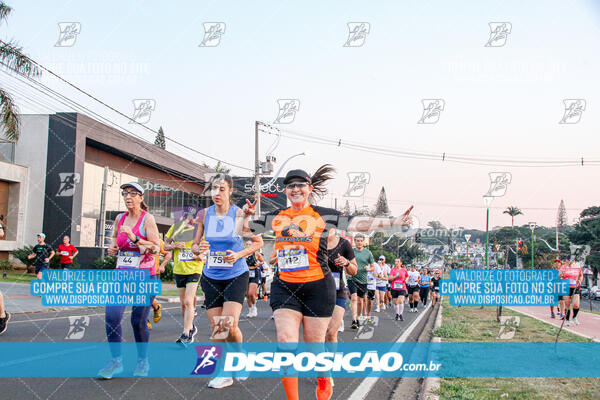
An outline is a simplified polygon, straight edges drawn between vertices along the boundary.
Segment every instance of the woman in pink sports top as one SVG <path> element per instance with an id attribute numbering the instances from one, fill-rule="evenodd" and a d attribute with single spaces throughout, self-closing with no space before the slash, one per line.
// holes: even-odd
<path id="1" fill-rule="evenodd" d="M 112 242 L 107 254 L 117 256 L 117 269 L 145 269 L 150 271 L 150 275 L 155 275 L 155 257 L 153 253 L 159 251 L 160 241 L 158 229 L 154 217 L 147 210 L 147 206 L 144 202 L 143 187 L 135 181 L 121 186 L 123 198 L 128 212 L 119 215 L 115 221 L 116 228 L 113 233 Z M 113 375 L 123 372 L 123 364 L 121 356 L 122 329 L 121 322 L 126 306 L 106 306 L 106 315 L 105 319 L 107 336 L 110 347 L 112 358 L 105 368 L 99 371 L 99 376 L 109 380 Z M 149 372 L 149 367 L 146 344 L 149 340 L 149 331 L 146 323 L 151 305 L 132 306 L 131 322 L 138 352 L 138 362 L 133 376 L 147 376 Z"/>

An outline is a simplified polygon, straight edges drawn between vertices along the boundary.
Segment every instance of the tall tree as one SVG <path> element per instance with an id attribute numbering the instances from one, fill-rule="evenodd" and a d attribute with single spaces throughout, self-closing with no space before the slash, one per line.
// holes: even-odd
<path id="1" fill-rule="evenodd" d="M 22 48 L 14 41 L 5 42 L 0 40 L 0 62 L 8 69 L 27 77 L 37 77 L 41 75 L 41 70 L 33 61 L 21 52 Z M 0 124 L 6 139 L 12 142 L 18 141 L 21 130 L 21 122 L 18 109 L 11 95 L 8 94 L 4 88 L 0 87 Z M 8 16 L 12 12 L 12 8 L 0 1 L 0 23 L 5 22 Z"/>
<path id="2" fill-rule="evenodd" d="M 510 206 L 502 213 L 505 213 L 511 216 L 511 228 L 514 228 L 514 217 L 518 215 L 523 215 L 523 213 L 518 207 Z"/>
<path id="3" fill-rule="evenodd" d="M 166 142 L 164 132 L 162 126 L 161 126 L 158 131 L 156 136 L 154 144 L 163 149 L 166 149 Z"/>
<path id="4" fill-rule="evenodd" d="M 565 232 L 568 226 L 568 221 L 566 209 L 564 202 L 565 201 L 561 199 L 561 201 L 558 208 L 556 221 L 556 225 L 557 227 L 559 232 Z"/>
<path id="5" fill-rule="evenodd" d="M 218 161 L 214 168 L 203 162 L 203 165 L 204 167 L 214 169 L 215 172 L 220 173 L 229 174 L 231 170 L 231 169 L 224 166 L 222 166 L 220 161 Z"/>
<path id="6" fill-rule="evenodd" d="M 372 216 L 388 216 L 390 215 L 390 211 L 388 205 L 385 189 L 386 188 L 382 187 L 380 192 L 372 214 Z"/>

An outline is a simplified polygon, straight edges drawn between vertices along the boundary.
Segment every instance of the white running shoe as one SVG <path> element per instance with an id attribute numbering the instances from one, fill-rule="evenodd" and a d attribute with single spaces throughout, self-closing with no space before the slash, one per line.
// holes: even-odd
<path id="1" fill-rule="evenodd" d="M 344 324 L 343 318 L 341 322 L 341 323 L 338 329 L 338 332 L 344 332 L 345 329 Z"/>
<path id="2" fill-rule="evenodd" d="M 579 325 L 579 323 L 577 319 L 578 318 L 573 318 L 573 321 L 574 325 Z"/>
<path id="3" fill-rule="evenodd" d="M 380 307 L 384 310 L 386 310 L 386 305 L 384 304 Z"/>
<path id="4" fill-rule="evenodd" d="M 256 304 L 253 307 L 253 316 L 256 317 L 258 316 L 258 310 Z"/>
<path id="5" fill-rule="evenodd" d="M 208 387 L 210 388 L 219 389 L 227 387 L 232 385 L 234 380 L 230 377 L 215 377 L 208 383 Z"/>
<path id="6" fill-rule="evenodd" d="M 565 321 L 565 326 L 570 326 L 570 321 L 566 320 L 568 321 Z"/>
<path id="7" fill-rule="evenodd" d="M 249 308 L 249 310 L 247 314 L 246 313 L 246 318 L 251 318 L 253 317 L 253 313 L 252 308 Z"/>
<path id="8" fill-rule="evenodd" d="M 380 312 L 380 308 L 378 306 L 375 310 L 375 312 L 379 312 L 378 313 Z"/>

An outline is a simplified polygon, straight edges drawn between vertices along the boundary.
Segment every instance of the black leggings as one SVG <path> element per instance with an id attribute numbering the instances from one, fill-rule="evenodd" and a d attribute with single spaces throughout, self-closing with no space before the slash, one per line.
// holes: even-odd
<path id="1" fill-rule="evenodd" d="M 427 300 L 430 288 L 428 287 L 420 287 L 420 297 L 423 304 L 425 305 L 427 304 Z"/>

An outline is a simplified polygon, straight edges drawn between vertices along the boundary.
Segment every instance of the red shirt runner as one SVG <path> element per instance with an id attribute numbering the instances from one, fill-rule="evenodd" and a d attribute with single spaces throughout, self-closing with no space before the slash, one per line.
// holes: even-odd
<path id="1" fill-rule="evenodd" d="M 69 258 L 69 257 L 73 255 L 78 250 L 72 244 L 66 245 L 61 243 L 58 247 L 58 252 L 61 256 L 61 261 L 60 259 L 61 264 L 69 264 L 73 262 L 73 260 Z"/>

